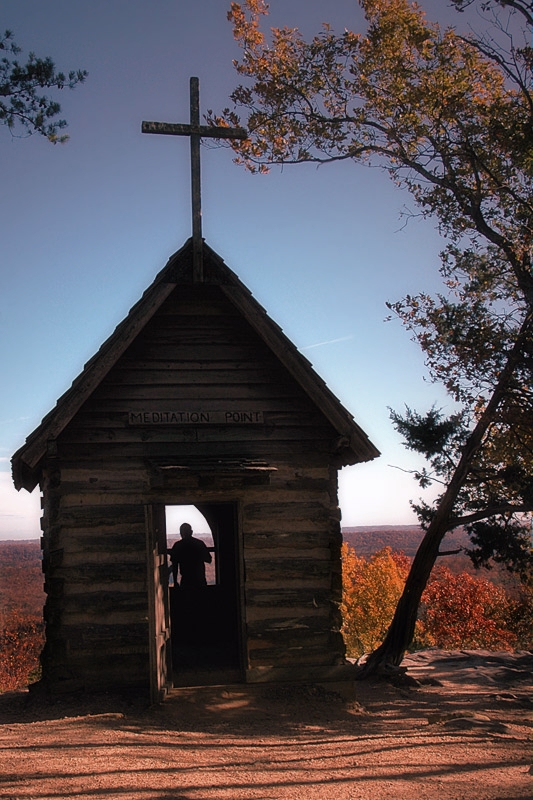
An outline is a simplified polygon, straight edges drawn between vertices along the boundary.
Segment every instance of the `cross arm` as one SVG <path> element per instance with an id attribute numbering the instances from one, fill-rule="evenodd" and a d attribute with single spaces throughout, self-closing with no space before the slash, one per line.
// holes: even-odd
<path id="1" fill-rule="evenodd" d="M 239 139 L 243 140 L 249 137 L 246 130 L 242 128 L 238 128 L 222 126 L 191 126 L 190 124 L 170 123 L 147 121 L 142 121 L 142 133 L 190 136 L 192 134 L 198 135 L 202 138 L 218 138 Z"/>

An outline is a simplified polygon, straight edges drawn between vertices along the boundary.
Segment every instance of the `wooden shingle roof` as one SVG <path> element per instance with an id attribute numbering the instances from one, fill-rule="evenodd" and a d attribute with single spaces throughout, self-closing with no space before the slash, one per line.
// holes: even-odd
<path id="1" fill-rule="evenodd" d="M 39 481 L 42 460 L 46 454 L 48 443 L 58 437 L 84 403 L 98 387 L 101 382 L 176 287 L 193 283 L 192 264 L 192 242 L 190 238 L 180 250 L 173 255 L 151 285 L 93 357 L 87 363 L 81 373 L 12 458 L 13 479 L 16 489 L 24 488 L 31 492 Z M 339 455 L 342 465 L 372 460 L 378 456 L 379 452 L 353 418 L 313 369 L 309 361 L 302 355 L 234 273 L 227 266 L 217 253 L 204 243 L 203 251 L 204 267 L 204 283 L 219 286 L 224 294 L 252 327 L 328 420 L 339 435 Z"/>

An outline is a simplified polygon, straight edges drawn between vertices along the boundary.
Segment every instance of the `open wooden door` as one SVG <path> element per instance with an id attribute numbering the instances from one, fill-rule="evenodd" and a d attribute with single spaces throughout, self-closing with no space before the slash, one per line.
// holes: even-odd
<path id="1" fill-rule="evenodd" d="M 172 655 L 170 643 L 170 622 L 165 511 L 164 505 L 147 505 L 145 509 L 147 537 L 149 632 L 150 690 L 151 701 L 155 703 L 160 702 L 172 686 Z"/>

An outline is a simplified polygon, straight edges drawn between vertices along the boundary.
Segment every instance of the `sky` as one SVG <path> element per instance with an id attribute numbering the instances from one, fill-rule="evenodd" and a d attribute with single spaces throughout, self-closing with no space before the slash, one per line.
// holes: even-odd
<path id="1" fill-rule="evenodd" d="M 141 135 L 141 120 L 189 122 L 189 76 L 199 76 L 201 113 L 228 105 L 230 92 L 240 81 L 231 62 L 241 54 L 226 20 L 229 0 L 45 0 L 0 0 L 0 28 L 13 30 L 23 61 L 29 52 L 52 57 L 58 70 L 87 69 L 87 83 L 59 95 L 70 138 L 67 144 L 53 146 L 41 137 L 13 138 L 5 126 L 0 129 L 3 197 L 0 275 L 0 539 L 39 538 L 40 500 L 38 490 L 16 492 L 11 482 L 10 459 L 167 262 L 191 234 L 189 143 L 185 138 Z M 421 466 L 418 458 L 404 448 L 389 419 L 389 409 L 451 407 L 442 389 L 428 382 L 421 352 L 398 321 L 386 322 L 386 301 L 396 301 L 408 293 L 439 290 L 438 255 L 445 245 L 430 220 L 404 219 L 403 212 L 415 209 L 409 195 L 396 188 L 383 172 L 349 163 L 322 166 L 302 165 L 272 170 L 268 176 L 254 176 L 233 163 L 231 150 L 202 148 L 203 235 L 304 355 L 382 453 L 377 461 L 343 469 L 338 480 L 343 526 L 408 524 L 417 523 L 409 501 L 422 495 L 409 470 Z M 355 0 L 271 0 L 268 24 L 296 26 L 309 37 L 326 21 L 336 30 L 362 30 L 362 15 Z M 442 0 L 426 0 L 421 6 L 443 14 Z"/>

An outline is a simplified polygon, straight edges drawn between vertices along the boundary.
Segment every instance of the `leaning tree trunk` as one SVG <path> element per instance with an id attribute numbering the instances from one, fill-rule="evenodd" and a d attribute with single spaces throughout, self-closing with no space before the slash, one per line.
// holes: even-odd
<path id="1" fill-rule="evenodd" d="M 530 312 L 524 320 L 518 337 L 508 356 L 492 395 L 485 409 L 463 447 L 461 456 L 444 494 L 438 504 L 435 514 L 424 536 L 415 556 L 402 594 L 396 608 L 394 616 L 383 643 L 373 652 L 359 669 L 357 677 L 362 679 L 400 665 L 405 653 L 413 639 L 421 597 L 439 553 L 440 543 L 448 531 L 460 524 L 460 520 L 453 520 L 453 511 L 456 500 L 467 476 L 473 459 L 478 451 L 489 426 L 494 419 L 498 407 L 508 389 L 530 331 L 532 318 Z"/>

